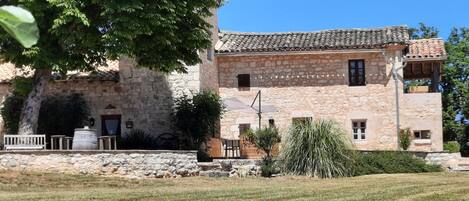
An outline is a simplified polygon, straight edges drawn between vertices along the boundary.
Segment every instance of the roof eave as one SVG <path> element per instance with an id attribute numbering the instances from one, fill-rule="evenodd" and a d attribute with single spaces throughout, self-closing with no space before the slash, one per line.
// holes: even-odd
<path id="1" fill-rule="evenodd" d="M 352 53 L 363 53 L 378 52 L 382 52 L 386 51 L 386 48 L 382 47 L 384 48 L 362 49 L 352 49 L 330 50 L 320 50 L 298 51 L 248 51 L 238 52 L 240 51 L 232 52 L 216 52 L 215 55 L 220 56 L 252 56 L 273 55 L 294 55 L 315 54 L 331 54 Z"/>

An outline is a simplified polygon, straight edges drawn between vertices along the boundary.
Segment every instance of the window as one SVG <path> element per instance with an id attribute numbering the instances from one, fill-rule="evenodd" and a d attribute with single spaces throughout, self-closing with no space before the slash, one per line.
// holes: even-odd
<path id="1" fill-rule="evenodd" d="M 366 85 L 365 74 L 365 67 L 364 60 L 349 60 L 349 85 L 352 86 L 362 86 Z"/>
<path id="2" fill-rule="evenodd" d="M 292 117 L 292 122 L 293 124 L 300 123 L 304 123 L 312 121 L 312 117 L 294 117 L 293 119 Z"/>
<path id="3" fill-rule="evenodd" d="M 209 61 L 213 61 L 213 57 L 214 53 L 212 49 L 208 49 L 206 50 L 207 54 L 207 60 Z"/>
<path id="4" fill-rule="evenodd" d="M 239 124 L 239 134 L 241 135 L 248 131 L 250 128 L 250 124 Z"/>
<path id="5" fill-rule="evenodd" d="M 366 138 L 366 121 L 364 120 L 353 120 L 352 123 L 352 129 L 353 139 L 356 140 L 365 140 Z"/>
<path id="6" fill-rule="evenodd" d="M 238 88 L 241 89 L 249 89 L 250 87 L 250 74 L 238 74 L 237 79 L 238 77 Z"/>
<path id="7" fill-rule="evenodd" d="M 275 126 L 275 120 L 273 119 L 269 119 L 269 127 L 274 128 Z"/>
<path id="8" fill-rule="evenodd" d="M 414 133 L 414 139 L 431 139 L 431 132 L 428 130 L 415 130 Z"/>

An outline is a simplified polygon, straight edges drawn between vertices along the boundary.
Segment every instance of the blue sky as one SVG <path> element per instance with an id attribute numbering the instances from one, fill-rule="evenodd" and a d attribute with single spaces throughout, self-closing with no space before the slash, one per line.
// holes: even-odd
<path id="1" fill-rule="evenodd" d="M 425 24 L 437 27 L 440 31 L 440 37 L 446 39 L 448 36 L 452 27 L 469 27 L 469 0 L 392 0 L 388 1 L 374 0 L 259 0 L 230 0 L 218 11 L 220 29 L 232 31 L 255 32 L 277 32 L 300 31 L 311 31 L 327 29 L 344 28 L 363 28 L 378 27 L 394 25 L 407 25 L 412 27 L 417 26 L 419 22 L 424 22 Z"/>

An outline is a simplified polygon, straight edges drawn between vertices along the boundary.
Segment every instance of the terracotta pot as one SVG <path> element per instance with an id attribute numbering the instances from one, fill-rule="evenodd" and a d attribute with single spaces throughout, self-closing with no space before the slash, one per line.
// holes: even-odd
<path id="1" fill-rule="evenodd" d="M 427 86 L 410 86 L 409 89 L 409 93 L 428 93 L 429 91 L 429 87 Z"/>

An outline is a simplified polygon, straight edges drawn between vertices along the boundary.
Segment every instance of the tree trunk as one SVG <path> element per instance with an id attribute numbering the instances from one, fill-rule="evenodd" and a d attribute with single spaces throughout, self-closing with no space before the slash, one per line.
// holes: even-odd
<path id="1" fill-rule="evenodd" d="M 36 69 L 34 74 L 33 81 L 33 87 L 31 91 L 28 95 L 27 99 L 26 99 L 21 112 L 19 125 L 18 130 L 18 134 L 23 135 L 31 135 L 36 133 L 38 122 L 39 113 L 44 92 L 50 78 L 51 74 L 51 69 Z"/>

